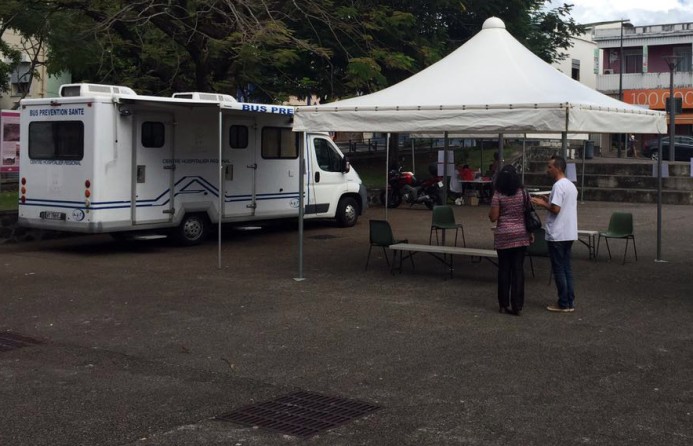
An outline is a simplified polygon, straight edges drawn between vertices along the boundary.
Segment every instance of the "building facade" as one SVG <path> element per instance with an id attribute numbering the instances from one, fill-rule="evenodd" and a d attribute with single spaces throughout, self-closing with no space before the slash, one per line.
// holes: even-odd
<path id="1" fill-rule="evenodd" d="M 670 95 L 671 73 L 667 58 L 674 56 L 678 64 L 673 75 L 674 97 L 681 98 L 682 110 L 675 115 L 676 135 L 693 135 L 693 23 L 686 23 L 640 26 L 633 26 L 626 22 L 604 27 L 597 27 L 592 30 L 593 39 L 599 50 L 599 71 L 596 88 L 603 93 L 618 98 L 619 94 L 624 102 L 655 110 L 665 110 L 665 102 Z M 639 144 L 643 144 L 654 135 L 640 135 Z"/>
<path id="2" fill-rule="evenodd" d="M 57 97 L 60 85 L 70 82 L 71 78 L 68 74 L 57 76 L 48 75 L 45 65 L 46 55 L 45 47 L 38 48 L 30 42 L 25 41 L 22 36 L 10 29 L 3 32 L 2 39 L 12 47 L 20 50 L 22 54 L 20 63 L 10 75 L 10 89 L 6 92 L 0 92 L 0 109 L 13 109 L 17 107 L 19 100 L 23 97 L 34 98 Z M 36 66 L 34 76 L 30 76 L 34 52 L 39 62 Z"/>
<path id="3" fill-rule="evenodd" d="M 566 52 L 566 56 L 563 60 L 553 63 L 554 67 L 568 76 L 593 89 L 597 89 L 597 78 L 599 61 L 597 55 L 598 50 L 596 44 L 592 39 L 591 33 L 582 35 L 571 38 L 572 46 Z"/>

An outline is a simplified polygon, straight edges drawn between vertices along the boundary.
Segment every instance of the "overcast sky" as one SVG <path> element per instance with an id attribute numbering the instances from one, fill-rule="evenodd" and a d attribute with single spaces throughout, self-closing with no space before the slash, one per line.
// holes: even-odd
<path id="1" fill-rule="evenodd" d="M 574 4 L 571 15 L 577 22 L 582 24 L 603 21 L 628 19 L 636 26 L 663 24 L 693 22 L 693 0 L 553 0 L 549 7 L 556 7 L 564 3 Z"/>

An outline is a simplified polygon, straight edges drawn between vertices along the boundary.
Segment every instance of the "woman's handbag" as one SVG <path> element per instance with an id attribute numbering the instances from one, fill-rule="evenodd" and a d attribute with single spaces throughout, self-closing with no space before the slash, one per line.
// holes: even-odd
<path id="1" fill-rule="evenodd" d="M 530 200 L 529 195 L 526 191 L 522 190 L 525 197 L 524 216 L 526 230 L 530 233 L 532 233 L 536 230 L 542 228 L 542 223 L 540 218 L 533 206 Z"/>

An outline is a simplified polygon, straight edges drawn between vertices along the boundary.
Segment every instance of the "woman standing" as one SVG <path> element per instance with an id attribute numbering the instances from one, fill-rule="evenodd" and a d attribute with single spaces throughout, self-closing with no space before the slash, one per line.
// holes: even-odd
<path id="1" fill-rule="evenodd" d="M 513 165 L 506 165 L 498 173 L 495 180 L 495 191 L 492 198 L 489 214 L 490 222 L 497 222 L 494 237 L 494 246 L 498 254 L 498 292 L 499 312 L 516 315 L 520 315 L 524 302 L 524 270 L 523 266 L 527 246 L 532 242 L 532 235 L 527 232 L 524 220 L 525 194 L 520 179 Z"/>

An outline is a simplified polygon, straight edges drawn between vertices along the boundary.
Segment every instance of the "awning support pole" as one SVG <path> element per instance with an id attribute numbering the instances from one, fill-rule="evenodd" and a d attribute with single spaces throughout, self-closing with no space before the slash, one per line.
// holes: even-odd
<path id="1" fill-rule="evenodd" d="M 298 277 L 294 278 L 295 281 L 301 281 L 305 280 L 304 275 L 303 253 L 304 241 L 304 221 L 305 201 L 304 197 L 305 193 L 305 181 L 304 181 L 306 173 L 305 166 L 305 153 L 308 143 L 308 134 L 303 131 L 303 142 L 302 147 L 299 148 L 299 172 L 298 176 L 299 180 L 299 203 L 298 226 L 299 241 L 298 248 Z"/>
<path id="2" fill-rule="evenodd" d="M 217 217 L 218 219 L 218 269 L 222 269 L 222 256 L 221 252 L 222 236 L 222 221 L 224 198 L 224 184 L 223 182 L 224 178 L 222 154 L 222 131 L 223 119 L 222 110 L 220 104 L 218 122 L 218 152 L 219 162 L 218 160 L 219 168 L 219 197 Z"/>

